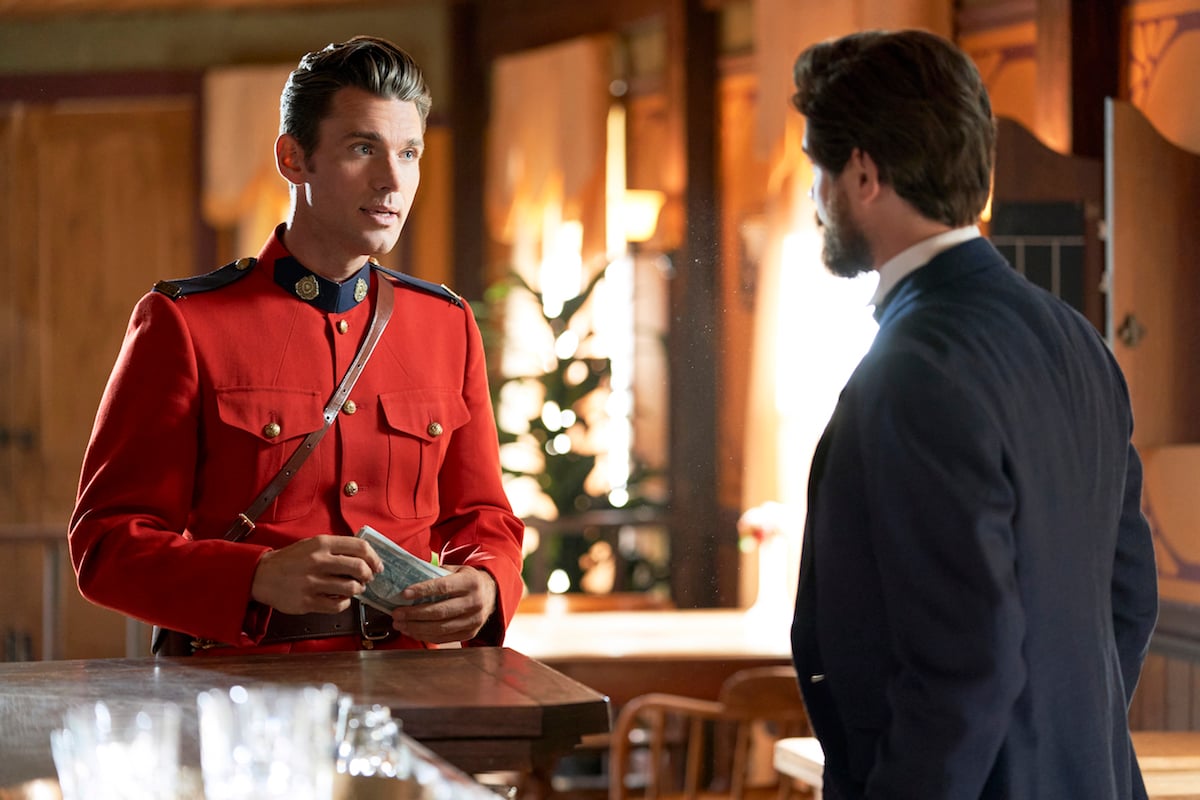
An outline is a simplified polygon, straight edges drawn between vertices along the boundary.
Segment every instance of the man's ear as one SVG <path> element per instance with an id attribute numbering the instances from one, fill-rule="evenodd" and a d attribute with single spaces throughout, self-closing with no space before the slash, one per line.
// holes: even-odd
<path id="1" fill-rule="evenodd" d="M 303 150 L 294 136 L 285 133 L 278 136 L 275 145 L 275 150 L 277 169 L 283 178 L 293 185 L 299 185 L 305 182 L 304 176 L 306 172 L 306 159 Z"/>
<path id="2" fill-rule="evenodd" d="M 856 192 L 860 201 L 869 201 L 877 197 L 881 189 L 878 167 L 869 153 L 858 148 L 853 148 L 847 167 L 853 170 L 851 174 L 853 180 L 850 185 L 850 190 Z"/>

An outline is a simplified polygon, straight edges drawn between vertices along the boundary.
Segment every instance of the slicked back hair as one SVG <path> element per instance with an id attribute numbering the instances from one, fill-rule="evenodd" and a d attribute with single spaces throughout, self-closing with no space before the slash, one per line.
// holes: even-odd
<path id="1" fill-rule="evenodd" d="M 424 127 L 431 107 L 431 95 L 420 68 L 407 53 L 386 40 L 365 36 L 358 36 L 341 43 L 328 45 L 324 49 L 306 54 L 291 74 L 282 92 L 280 102 L 280 134 L 289 134 L 295 138 L 307 157 L 317 148 L 320 122 L 328 115 L 334 94 L 344 87 L 356 87 L 380 97 L 414 102 Z"/>
<path id="2" fill-rule="evenodd" d="M 983 79 L 969 57 L 947 40 L 925 31 L 908 30 L 895 32 L 868 31 L 817 44 L 801 53 L 795 64 L 793 106 L 807 118 L 806 148 L 815 164 L 836 175 L 841 173 L 855 148 L 869 154 L 879 169 L 880 178 L 927 218 L 955 227 L 976 223 L 988 197 L 995 145 L 995 123 Z"/>

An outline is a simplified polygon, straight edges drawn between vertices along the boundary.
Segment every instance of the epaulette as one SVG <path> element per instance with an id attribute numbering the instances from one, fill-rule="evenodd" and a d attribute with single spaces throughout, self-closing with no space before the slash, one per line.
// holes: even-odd
<path id="1" fill-rule="evenodd" d="M 241 258 L 216 270 L 203 275 L 187 278 L 158 281 L 154 286 L 153 290 L 164 294 L 172 300 L 176 300 L 187 295 L 208 291 L 224 287 L 249 274 L 256 263 L 256 258 Z"/>
<path id="2" fill-rule="evenodd" d="M 386 268 L 372 261 L 373 268 L 391 277 L 401 283 L 412 288 L 441 297 L 460 307 L 464 306 L 464 299 L 444 285 L 416 278 L 407 274 Z"/>

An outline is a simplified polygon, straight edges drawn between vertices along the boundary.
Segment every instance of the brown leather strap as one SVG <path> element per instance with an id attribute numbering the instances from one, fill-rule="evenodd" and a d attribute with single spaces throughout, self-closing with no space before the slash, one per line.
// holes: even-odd
<path id="1" fill-rule="evenodd" d="M 381 337 L 391 315 L 394 304 L 394 288 L 389 281 L 380 276 L 377 280 L 378 286 L 375 309 L 370 328 L 341 382 L 323 410 L 324 425 L 307 436 L 277 474 L 250 505 L 233 523 L 223 538 L 236 542 L 245 539 L 254 529 L 257 518 L 283 490 L 326 433 L 336 418 Z"/>

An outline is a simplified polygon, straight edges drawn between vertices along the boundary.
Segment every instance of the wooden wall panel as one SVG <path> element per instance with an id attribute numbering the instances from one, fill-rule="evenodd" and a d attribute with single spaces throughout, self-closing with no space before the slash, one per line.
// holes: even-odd
<path id="1" fill-rule="evenodd" d="M 1135 730 L 1156 730 L 1163 729 L 1165 724 L 1165 674 L 1166 658 L 1152 652 L 1146 658 L 1130 710 L 1130 726 Z"/>
<path id="2" fill-rule="evenodd" d="M 1039 133 L 1037 107 L 1038 64 L 1036 57 L 1037 28 L 1033 20 L 1034 9 L 1031 2 L 1027 14 L 1004 18 L 981 20 L 960 16 L 957 42 L 974 60 L 986 85 L 994 114 L 1015 120 L 1031 132 Z"/>
<path id="3" fill-rule="evenodd" d="M 1152 651 L 1147 657 L 1129 713 L 1131 730 L 1143 730 L 1200 731 L 1200 662 L 1172 652 Z"/>
<path id="4" fill-rule="evenodd" d="M 132 306 L 159 278 L 190 274 L 194 221 L 191 212 L 194 197 L 192 113 L 182 100 L 65 104 L 40 116 L 34 135 L 39 190 L 36 229 L 45 350 L 40 385 L 46 422 L 42 432 L 45 478 L 41 507 L 45 519 L 65 519 L 73 504 L 80 463 L 100 394 L 120 345 Z"/>
<path id="5" fill-rule="evenodd" d="M 1185 660 L 1174 658 L 1167 658 L 1165 672 L 1168 701 L 1166 707 L 1164 726 L 1166 730 L 1183 730 L 1189 728 L 1191 717 L 1191 707 L 1196 699 L 1192 696 L 1193 672 L 1193 664 Z"/>
<path id="6" fill-rule="evenodd" d="M 27 156 L 30 137 L 30 119 L 24 108 L 17 106 L 0 111 L 0 283 L 6 290 L 0 293 L 0 524 L 37 519 L 41 465 L 36 432 L 41 426 L 37 376 L 41 341 L 37 311 L 37 282 L 25 274 L 34 260 L 34 246 L 30 236 L 35 198 Z M 31 655 L 42 652 L 41 629 L 42 551 L 40 545 L 0 538 L 0 660 L 24 657 L 27 643 Z"/>
<path id="7" fill-rule="evenodd" d="M 1200 667 L 1193 665 L 1190 686 L 1190 713 L 1187 728 L 1190 730 L 1200 730 Z"/>
<path id="8" fill-rule="evenodd" d="M 30 135 L 29 115 L 20 106 L 0 114 L 0 234 L 0 282 L 6 289 L 0 295 L 0 485 L 7 488 L 0 492 L 0 521 L 31 520 L 37 501 L 37 483 L 31 478 L 39 473 L 36 432 L 40 426 L 36 379 L 41 352 L 37 315 L 37 281 L 25 279 L 22 271 L 35 261 L 35 245 L 28 233 L 32 227 L 36 194 L 26 156 Z"/>
<path id="9" fill-rule="evenodd" d="M 24 354 L 20 363 L 5 362 L 6 395 L 25 405 L 14 413 L 11 399 L 2 424 L 29 424 L 34 444 L 0 494 L 5 524 L 43 525 L 52 534 L 61 529 L 63 540 L 74 500 L 82 457 L 103 386 L 119 348 L 133 304 L 160 278 L 191 274 L 196 242 L 195 111 L 191 98 L 72 101 L 16 107 L 5 116 L 6 153 L 19 153 L 18 182 L 2 199 L 15 218 L 6 231 L 0 262 L 8 264 L 5 284 L 15 289 L 0 308 L 0 331 L 22 340 L 5 351 Z M 59 570 L 64 645 L 59 655 L 71 658 L 117 656 L 125 654 L 125 617 L 87 604 L 78 594 L 65 559 Z M 29 545 L 4 544 L 0 564 L 21 564 L 6 584 L 14 598 L 0 622 L 31 628 L 35 636 L 34 657 L 44 652 L 33 619 L 40 619 L 43 571 L 28 564 Z"/>

